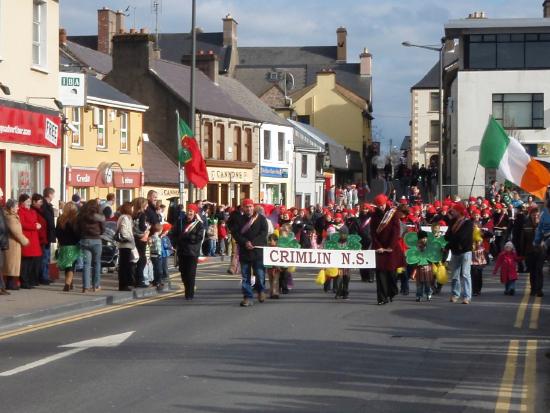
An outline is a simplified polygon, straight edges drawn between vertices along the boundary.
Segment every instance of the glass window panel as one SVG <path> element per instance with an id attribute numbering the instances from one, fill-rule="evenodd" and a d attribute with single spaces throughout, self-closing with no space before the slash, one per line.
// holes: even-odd
<path id="1" fill-rule="evenodd" d="M 279 132 L 278 135 L 278 161 L 285 161 L 284 156 L 285 150 L 284 152 L 285 146 L 285 134 L 281 132 Z"/>
<path id="2" fill-rule="evenodd" d="M 470 44 L 470 48 L 469 67 L 472 69 L 492 69 L 496 68 L 496 44 L 491 44 L 476 43 Z"/>
<path id="3" fill-rule="evenodd" d="M 509 102 L 504 105 L 503 122 L 504 126 L 508 128 L 527 128 L 531 127 L 532 121 L 532 110 L 531 103 L 527 102 Z"/>
<path id="4" fill-rule="evenodd" d="M 493 94 L 493 102 L 502 102 L 503 98 L 503 94 Z"/>
<path id="5" fill-rule="evenodd" d="M 483 35 L 483 41 L 486 42 L 492 42 L 496 41 L 496 35 Z"/>
<path id="6" fill-rule="evenodd" d="M 493 117 L 496 119 L 498 119 L 502 120 L 503 116 L 503 112 L 502 103 L 496 102 L 494 102 L 492 108 Z"/>
<path id="7" fill-rule="evenodd" d="M 538 39 L 538 35 L 536 34 L 526 34 L 526 41 L 537 41 Z"/>
<path id="8" fill-rule="evenodd" d="M 525 48 L 526 46 L 526 68 L 550 68 L 550 42 L 533 42 L 531 43 L 526 43 Z"/>
<path id="9" fill-rule="evenodd" d="M 307 171 L 308 167 L 307 162 L 307 155 L 305 154 L 302 155 L 301 169 L 301 173 L 302 177 L 306 177 L 307 175 Z"/>
<path id="10" fill-rule="evenodd" d="M 539 35 L 539 39 L 542 41 L 549 41 L 550 39 L 550 33 L 544 33 L 546 34 L 541 34 Z"/>
<path id="11" fill-rule="evenodd" d="M 533 110 L 533 118 L 540 118 L 540 119 L 544 118 L 544 109 L 543 102 L 534 102 L 532 106 Z"/>
<path id="12" fill-rule="evenodd" d="M 533 128 L 544 128 L 544 120 L 542 119 L 534 119 L 533 122 Z"/>
<path id="13" fill-rule="evenodd" d="M 531 96 L 533 96 L 532 100 L 535 101 L 543 101 L 544 99 L 544 94 L 534 94 Z"/>
<path id="14" fill-rule="evenodd" d="M 510 41 L 510 34 L 500 34 L 498 35 L 497 36 L 497 41 L 500 42 L 506 42 Z"/>
<path id="15" fill-rule="evenodd" d="M 268 160 L 270 159 L 271 147 L 271 135 L 270 131 L 266 130 L 264 132 L 264 159 Z"/>
<path id="16" fill-rule="evenodd" d="M 504 101 L 507 102 L 528 102 L 532 101 L 532 95 L 530 94 L 518 94 L 514 93 L 512 94 L 504 94 Z"/>
<path id="17" fill-rule="evenodd" d="M 433 141 L 439 141 L 439 121 L 431 121 L 430 124 L 430 140 Z"/>
<path id="18" fill-rule="evenodd" d="M 482 40 L 482 36 L 480 35 L 470 35 L 470 42 L 481 42 Z"/>
<path id="19" fill-rule="evenodd" d="M 439 99 L 439 93 L 437 92 L 432 92 L 430 95 L 430 111 L 439 111 L 439 104 L 440 106 Z"/>
<path id="20" fill-rule="evenodd" d="M 499 43 L 497 46 L 497 52 L 498 60 L 497 64 L 498 68 L 504 69 L 511 68 L 523 68 L 524 64 L 524 43 Z"/>
<path id="21" fill-rule="evenodd" d="M 523 42 L 525 37 L 524 34 L 512 34 L 511 37 L 511 41 L 516 42 Z"/>

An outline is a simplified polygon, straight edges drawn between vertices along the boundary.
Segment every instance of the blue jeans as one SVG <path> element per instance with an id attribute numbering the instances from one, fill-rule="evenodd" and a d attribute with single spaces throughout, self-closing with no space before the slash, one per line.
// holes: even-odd
<path id="1" fill-rule="evenodd" d="M 472 252 L 465 252 L 467 253 L 456 255 L 452 253 L 450 265 L 452 277 L 452 295 L 457 298 L 461 297 L 463 300 L 471 300 L 471 272 Z"/>
<path id="2" fill-rule="evenodd" d="M 90 288 L 90 273 L 92 278 L 92 284 L 94 288 L 100 287 L 101 261 L 102 244 L 100 239 L 83 239 L 80 241 L 83 257 L 83 288 Z"/>
<path id="3" fill-rule="evenodd" d="M 216 252 L 217 242 L 217 240 L 213 239 L 209 239 L 208 242 L 209 247 L 208 250 L 208 255 L 211 256 L 215 256 Z"/>
<path id="4" fill-rule="evenodd" d="M 41 265 L 40 278 L 40 282 L 45 282 L 49 281 L 49 266 L 51 255 L 50 243 L 45 246 L 42 246 L 42 256 Z"/>
<path id="5" fill-rule="evenodd" d="M 151 261 L 153 266 L 153 273 L 154 277 L 153 281 L 155 285 L 159 285 L 161 283 L 162 279 L 162 257 L 151 257 Z"/>
<path id="6" fill-rule="evenodd" d="M 514 281 L 510 281 L 506 282 L 505 287 L 505 292 L 508 293 L 512 291 L 510 290 L 515 290 L 516 284 L 516 280 L 512 280 Z"/>
<path id="7" fill-rule="evenodd" d="M 258 260 L 251 262 L 241 262 L 242 284 L 242 293 L 245 298 L 253 298 L 253 292 L 251 284 L 252 273 L 252 269 L 256 278 L 254 289 L 259 293 L 263 292 L 265 288 L 265 268 L 263 264 L 260 260 Z"/>
<path id="8" fill-rule="evenodd" d="M 162 270 L 161 274 L 162 274 L 161 278 L 163 281 L 169 279 L 168 260 L 168 257 L 163 257 L 161 258 L 162 266 L 161 264 Z"/>
<path id="9" fill-rule="evenodd" d="M 418 282 L 417 280 L 416 285 L 416 298 L 421 298 L 425 295 L 430 298 L 433 292 L 429 282 Z"/>

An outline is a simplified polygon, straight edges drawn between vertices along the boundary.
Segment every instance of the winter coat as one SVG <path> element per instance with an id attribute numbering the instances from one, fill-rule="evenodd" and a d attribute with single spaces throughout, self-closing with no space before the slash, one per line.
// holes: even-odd
<path id="1" fill-rule="evenodd" d="M 493 270 L 493 276 L 500 270 L 500 277 L 501 283 L 506 283 L 510 281 L 514 281 L 518 279 L 517 267 L 516 263 L 520 260 L 515 251 L 502 251 L 499 255 L 496 261 L 495 266 Z"/>
<path id="2" fill-rule="evenodd" d="M 453 228 L 456 221 L 451 222 L 445 235 L 445 238 L 448 243 L 446 248 L 450 250 L 454 255 L 459 255 L 463 254 L 472 250 L 473 240 L 473 221 L 464 218 L 464 222 L 457 228 Z"/>
<path id="3" fill-rule="evenodd" d="M 41 211 L 41 214 L 45 220 L 47 225 L 46 224 L 45 230 L 47 238 L 47 243 L 55 243 L 56 239 L 55 231 L 56 227 L 55 222 L 55 217 L 54 210 L 52 204 L 44 200 Z"/>
<path id="4" fill-rule="evenodd" d="M 188 221 L 187 217 L 183 223 L 182 230 L 177 239 L 177 252 L 179 257 L 188 256 L 199 257 L 204 233 L 203 223 L 199 216 L 195 216 L 194 221 Z"/>
<path id="5" fill-rule="evenodd" d="M 58 241 L 59 246 L 71 246 L 78 245 L 80 238 L 78 232 L 75 227 L 72 223 L 67 222 L 63 228 L 61 226 L 58 221 L 55 231 L 55 234 Z"/>
<path id="6" fill-rule="evenodd" d="M 79 214 L 77 222 L 78 229 L 80 233 L 81 239 L 100 239 L 100 238 L 104 231 L 104 227 L 105 217 L 100 214 L 95 213 L 91 214 Z"/>
<path id="7" fill-rule="evenodd" d="M 133 221 L 130 215 L 121 215 L 117 222 L 117 229 L 120 233 L 125 242 L 118 243 L 118 248 L 124 248 L 133 249 L 135 246 L 135 241 L 133 231 Z"/>
<path id="8" fill-rule="evenodd" d="M 246 248 L 246 244 L 249 240 L 255 247 L 267 246 L 268 223 L 265 217 L 261 215 L 254 215 L 251 217 L 243 216 L 242 225 L 233 234 L 236 241 L 239 247 L 239 256 L 240 262 L 250 263 L 258 260 L 263 263 L 263 249 L 259 248 L 255 248 L 250 250 Z M 254 220 L 254 222 L 247 228 L 250 220 Z"/>
<path id="9" fill-rule="evenodd" d="M 5 216 L 6 226 L 9 232 L 9 239 L 8 241 L 9 247 L 5 254 L 5 258 L 3 271 L 3 275 L 10 276 L 19 277 L 20 273 L 21 257 L 22 246 L 25 246 L 29 244 L 29 240 L 25 236 L 23 232 L 19 216 L 18 214 L 6 211 Z"/>
<path id="10" fill-rule="evenodd" d="M 8 245 L 9 243 L 8 239 L 9 237 L 9 233 L 8 229 L 6 225 L 4 212 L 0 207 L 0 250 L 4 250 L 8 249 Z"/>
<path id="11" fill-rule="evenodd" d="M 44 246 L 48 244 L 48 239 L 47 222 L 43 215 L 41 210 L 36 208 L 31 207 L 32 210 L 33 208 L 36 212 L 38 220 L 38 222 L 41 226 L 42 227 L 38 230 L 39 242 L 41 247 Z"/>
<path id="12" fill-rule="evenodd" d="M 22 206 L 19 209 L 19 216 L 24 235 L 29 240 L 29 244 L 28 244 L 22 248 L 22 257 L 38 257 L 42 256 L 42 251 L 39 238 L 39 231 L 36 227 L 36 224 L 39 223 L 38 213 L 32 208 L 28 209 Z"/>

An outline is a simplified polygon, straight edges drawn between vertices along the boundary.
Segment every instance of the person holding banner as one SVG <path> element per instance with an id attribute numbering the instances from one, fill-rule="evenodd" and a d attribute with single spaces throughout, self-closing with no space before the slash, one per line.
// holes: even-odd
<path id="1" fill-rule="evenodd" d="M 244 214 L 240 223 L 234 234 L 238 246 L 242 277 L 242 285 L 243 299 L 239 305 L 243 307 L 250 307 L 253 303 L 253 292 L 251 284 L 253 270 L 256 278 L 255 285 L 259 302 L 265 302 L 264 286 L 265 284 L 265 268 L 263 264 L 263 251 L 261 247 L 265 247 L 267 244 L 268 226 L 266 218 L 259 214 L 254 212 L 254 203 L 252 199 L 243 199 L 242 206 Z"/>
<path id="2" fill-rule="evenodd" d="M 199 207 L 195 204 L 190 204 L 187 206 L 185 219 L 181 227 L 181 231 L 177 240 L 177 249 L 179 269 L 185 289 L 185 300 L 193 300 L 194 296 L 196 272 L 198 260 L 200 253 L 204 232 L 202 220 L 199 215 Z"/>
<path id="3" fill-rule="evenodd" d="M 404 253 L 399 245 L 400 233 L 400 220 L 395 208 L 390 206 L 387 196 L 380 194 L 374 198 L 374 203 L 376 207 L 371 219 L 370 225 L 372 241 L 372 247 L 376 253 L 376 271 L 377 299 L 378 305 L 383 305 L 393 300 L 393 298 L 397 293 L 397 288 L 395 276 L 395 271 L 400 267 L 404 266 Z"/>
<path id="4" fill-rule="evenodd" d="M 371 218 L 371 208 L 368 203 L 364 203 L 359 217 L 358 234 L 361 238 L 361 245 L 363 250 L 369 249 L 371 244 L 370 224 Z M 374 278 L 371 269 L 361 268 L 360 271 L 361 281 L 370 283 L 374 282 Z"/>

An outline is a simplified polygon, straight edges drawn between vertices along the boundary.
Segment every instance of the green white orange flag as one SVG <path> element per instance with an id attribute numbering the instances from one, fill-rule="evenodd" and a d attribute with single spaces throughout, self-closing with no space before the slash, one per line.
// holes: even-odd
<path id="1" fill-rule="evenodd" d="M 479 164 L 485 168 L 496 169 L 499 175 L 528 192 L 541 199 L 545 198 L 548 185 L 550 185 L 550 173 L 541 163 L 534 159 L 528 154 L 523 146 L 514 138 L 508 135 L 502 126 L 491 116 L 489 123 L 485 131 L 481 144 L 479 158 Z"/>
<path id="2" fill-rule="evenodd" d="M 178 145 L 178 157 L 180 162 L 189 181 L 197 187 L 201 189 L 205 187 L 209 181 L 206 165 L 193 133 L 193 132 L 184 120 L 178 116 L 178 134 L 179 138 Z"/>

